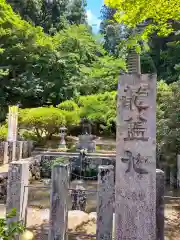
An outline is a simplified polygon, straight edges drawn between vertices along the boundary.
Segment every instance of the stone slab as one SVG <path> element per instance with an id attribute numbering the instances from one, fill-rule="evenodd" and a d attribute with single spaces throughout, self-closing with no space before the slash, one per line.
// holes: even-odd
<path id="1" fill-rule="evenodd" d="M 117 111 L 117 146 L 116 150 L 117 154 L 116 159 L 116 191 L 115 195 L 116 232 L 116 240 L 156 240 L 156 76 L 152 75 L 143 75 L 133 74 L 131 75 L 123 75 L 120 77 L 118 94 Z"/>

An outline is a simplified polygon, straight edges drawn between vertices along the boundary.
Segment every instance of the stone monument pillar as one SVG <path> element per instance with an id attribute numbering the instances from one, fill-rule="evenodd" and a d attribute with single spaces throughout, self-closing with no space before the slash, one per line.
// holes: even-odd
<path id="1" fill-rule="evenodd" d="M 117 136 L 116 163 L 116 185 L 115 198 L 116 234 L 116 240 L 156 240 L 156 75 L 140 75 L 142 74 L 132 72 L 133 73 L 120 76 L 118 93 L 117 114 Z"/>
<path id="2" fill-rule="evenodd" d="M 170 165 L 170 185 L 173 189 L 176 185 L 175 171 L 176 169 L 174 165 Z"/>

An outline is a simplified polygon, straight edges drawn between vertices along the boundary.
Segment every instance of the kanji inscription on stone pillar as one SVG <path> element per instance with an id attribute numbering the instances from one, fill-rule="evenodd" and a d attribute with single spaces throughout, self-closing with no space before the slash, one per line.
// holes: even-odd
<path id="1" fill-rule="evenodd" d="M 116 176 L 116 208 L 115 212 L 116 216 L 116 240 L 156 240 L 156 154 L 156 76 L 154 75 L 127 74 L 120 76 L 117 107 L 117 123 Z"/>

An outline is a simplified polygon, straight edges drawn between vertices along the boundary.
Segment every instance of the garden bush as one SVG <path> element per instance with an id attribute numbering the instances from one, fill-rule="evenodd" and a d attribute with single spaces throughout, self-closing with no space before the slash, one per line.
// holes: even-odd
<path id="1" fill-rule="evenodd" d="M 65 117 L 62 112 L 62 111 L 56 108 L 52 107 L 40 107 L 38 108 L 34 108 L 21 110 L 20 113 L 19 122 L 20 126 L 28 130 L 30 130 L 34 133 L 38 140 L 42 140 L 43 138 L 48 139 L 50 139 L 53 134 L 59 134 L 59 129 L 60 127 L 65 125 L 66 123 Z"/>
<path id="2" fill-rule="evenodd" d="M 3 124 L 0 128 L 0 141 L 6 141 L 7 140 L 8 128 L 4 125 Z"/>
<path id="3" fill-rule="evenodd" d="M 56 106 L 59 108 L 59 109 L 69 111 L 78 111 L 79 109 L 78 105 L 72 100 L 67 100 L 63 102 Z"/>
<path id="4" fill-rule="evenodd" d="M 92 123 L 94 127 L 94 131 L 97 135 L 105 133 L 109 132 L 108 133 L 108 135 L 112 131 L 112 127 L 115 123 L 116 117 L 116 100 L 115 102 L 116 96 L 116 92 L 107 92 L 103 94 L 92 95 L 86 96 L 82 96 L 77 99 L 76 100 L 80 108 L 80 117 L 89 119 Z"/>
<path id="5" fill-rule="evenodd" d="M 80 119 L 79 109 L 78 111 L 68 111 L 62 110 L 62 113 L 65 118 L 66 122 L 66 126 L 68 129 L 69 130 L 73 127 L 79 125 Z"/>
<path id="6" fill-rule="evenodd" d="M 9 225 L 7 222 L 8 219 L 11 219 L 16 216 L 16 209 L 12 209 L 11 212 L 6 215 L 6 219 L 2 218 L 0 218 L 0 239 L 3 240 L 13 240 L 17 239 L 17 237 L 25 231 L 25 228 L 21 222 L 16 222 L 12 221 Z"/>
<path id="7" fill-rule="evenodd" d="M 41 169 L 41 177 L 44 178 L 51 178 L 51 174 L 52 168 L 53 166 L 59 164 L 66 163 L 68 162 L 68 158 L 63 157 L 59 157 L 53 160 L 45 160 L 42 162 Z"/>
<path id="8" fill-rule="evenodd" d="M 37 141 L 39 140 L 35 132 L 33 131 L 23 129 L 22 131 L 21 129 L 20 135 L 23 140 L 30 140 L 35 142 L 39 142 Z"/>
<path id="9" fill-rule="evenodd" d="M 66 127 L 68 128 L 68 132 L 70 132 L 72 128 L 73 128 L 79 124 L 80 120 L 80 110 L 77 104 L 72 100 L 67 100 L 61 103 L 57 106 L 62 112 L 65 117 L 66 121 Z"/>

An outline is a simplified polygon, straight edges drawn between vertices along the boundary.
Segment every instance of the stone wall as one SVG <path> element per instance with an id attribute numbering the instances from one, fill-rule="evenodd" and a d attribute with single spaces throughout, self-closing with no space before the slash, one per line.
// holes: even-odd
<path id="1" fill-rule="evenodd" d="M 59 157 L 63 157 L 68 158 L 69 164 L 70 162 L 71 173 L 78 176 L 80 173 L 81 165 L 82 167 L 82 171 L 85 172 L 90 171 L 88 172 L 93 172 L 96 177 L 97 177 L 98 169 L 99 166 L 104 165 L 114 165 L 115 167 L 115 158 L 113 155 L 112 157 L 108 156 L 107 157 L 103 155 L 94 155 L 88 154 L 86 159 L 81 161 L 80 157 L 78 154 L 75 156 L 64 154 L 66 155 L 51 155 L 47 154 L 49 155 L 44 155 L 43 154 L 40 166 L 41 164 L 41 173 L 43 177 L 50 177 L 51 167 L 49 166 L 51 166 L 50 162 L 55 160 Z"/>

